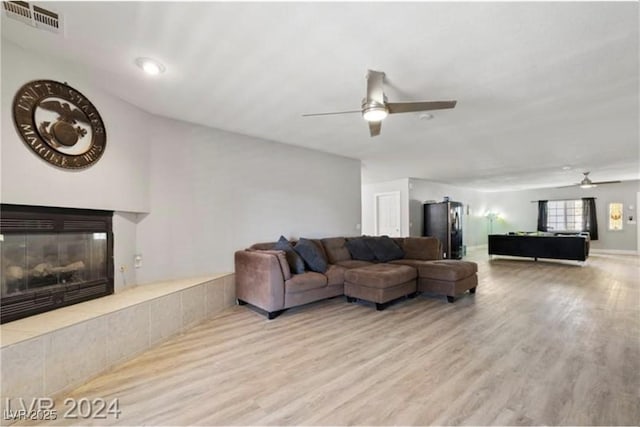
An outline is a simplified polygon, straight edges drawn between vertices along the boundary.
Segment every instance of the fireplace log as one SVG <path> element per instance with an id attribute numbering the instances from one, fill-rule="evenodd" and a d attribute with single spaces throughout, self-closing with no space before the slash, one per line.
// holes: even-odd
<path id="1" fill-rule="evenodd" d="M 24 278 L 24 271 L 22 267 L 16 266 L 9 266 L 7 269 L 6 275 L 6 279 L 9 280 L 20 280 Z"/>
<path id="2" fill-rule="evenodd" d="M 75 272 L 76 271 L 85 269 L 85 265 L 83 261 L 77 261 L 72 263 L 65 266 L 57 267 L 52 268 L 51 271 L 57 273 Z"/>

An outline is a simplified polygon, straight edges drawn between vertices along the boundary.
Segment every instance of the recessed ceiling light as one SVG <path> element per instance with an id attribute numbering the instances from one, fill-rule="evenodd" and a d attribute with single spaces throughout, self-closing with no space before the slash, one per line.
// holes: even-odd
<path id="1" fill-rule="evenodd" d="M 434 116 L 432 114 L 428 113 L 422 113 L 419 115 L 419 119 L 422 120 L 429 120 L 433 118 Z"/>
<path id="2" fill-rule="evenodd" d="M 165 67 L 159 62 L 153 59 L 149 58 L 144 58 L 140 57 L 135 60 L 136 65 L 142 69 L 146 73 L 150 75 L 159 75 L 165 71 Z"/>
<path id="3" fill-rule="evenodd" d="M 568 165 L 564 165 L 566 166 L 562 166 L 562 170 L 566 170 L 565 171 L 573 169 L 572 168 L 572 167 Z"/>

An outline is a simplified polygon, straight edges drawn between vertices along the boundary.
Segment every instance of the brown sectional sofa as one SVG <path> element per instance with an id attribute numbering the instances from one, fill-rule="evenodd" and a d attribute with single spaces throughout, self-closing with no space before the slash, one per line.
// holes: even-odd
<path id="1" fill-rule="evenodd" d="M 413 297 L 420 292 L 432 292 L 447 296 L 448 302 L 454 302 L 456 295 L 468 290 L 474 294 L 477 284 L 477 266 L 474 262 L 441 259 L 441 244 L 435 237 L 410 237 L 392 239 L 404 251 L 404 258 L 383 263 L 358 260 L 353 259 L 347 245 L 349 238 L 335 237 L 312 240 L 328 262 L 328 269 L 323 273 L 308 271 L 293 275 L 284 251 L 274 250 L 275 242 L 254 244 L 250 248 L 235 252 L 236 293 L 239 305 L 247 303 L 266 311 L 269 319 L 273 319 L 286 309 L 322 299 L 345 295 L 349 302 L 360 299 L 376 303 L 377 310 L 382 310 L 392 300 L 405 296 Z"/>

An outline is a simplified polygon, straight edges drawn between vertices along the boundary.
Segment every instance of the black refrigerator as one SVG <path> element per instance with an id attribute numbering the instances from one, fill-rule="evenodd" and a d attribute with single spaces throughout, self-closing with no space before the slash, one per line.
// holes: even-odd
<path id="1" fill-rule="evenodd" d="M 443 259 L 462 259 L 463 255 L 463 235 L 462 224 L 463 206 L 461 202 L 448 201 L 437 203 L 425 203 L 423 206 L 424 211 L 423 216 L 423 236 L 433 236 L 438 238 L 442 243 Z"/>

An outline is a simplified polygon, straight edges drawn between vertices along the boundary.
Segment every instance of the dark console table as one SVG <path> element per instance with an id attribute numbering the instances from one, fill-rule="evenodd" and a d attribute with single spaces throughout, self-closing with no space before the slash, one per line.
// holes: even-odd
<path id="1" fill-rule="evenodd" d="M 537 259 L 538 258 L 563 259 L 568 260 L 585 261 L 589 253 L 589 237 L 582 235 L 488 235 L 488 251 L 489 255 L 500 255 L 526 257 Z"/>

